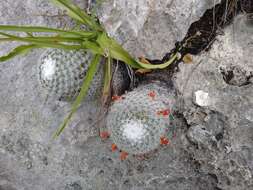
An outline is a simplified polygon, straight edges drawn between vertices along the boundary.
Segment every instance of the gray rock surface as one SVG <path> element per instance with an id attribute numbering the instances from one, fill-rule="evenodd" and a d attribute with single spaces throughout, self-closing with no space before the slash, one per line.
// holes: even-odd
<path id="1" fill-rule="evenodd" d="M 161 57 L 171 49 L 174 48 L 175 42 L 183 39 L 191 23 L 198 20 L 206 10 L 210 8 L 220 1 L 218 0 L 188 0 L 183 2 L 179 0 L 140 0 L 136 1 L 118 0 L 106 0 L 102 3 L 98 12 L 98 16 L 109 34 L 119 41 L 133 55 L 137 57 L 140 56 L 145 56 L 151 58 L 157 58 Z"/>
<path id="2" fill-rule="evenodd" d="M 252 112 L 253 104 L 252 94 L 253 90 L 252 78 L 253 64 L 250 54 L 253 52 L 252 40 L 248 40 L 244 43 L 240 40 L 234 37 L 238 35 L 233 28 L 233 24 L 224 30 L 224 35 L 218 37 L 209 53 L 204 53 L 199 56 L 194 57 L 194 64 L 180 64 L 180 71 L 174 76 L 174 81 L 181 95 L 182 108 L 187 122 L 190 127 L 187 133 L 189 140 L 199 148 L 197 149 L 191 147 L 187 150 L 194 155 L 194 159 L 200 163 L 201 167 L 200 171 L 216 174 L 218 181 L 218 186 L 222 189 L 253 189 L 252 170 L 253 140 L 252 136 L 253 132 Z M 244 38 L 250 39 L 253 35 L 253 33 L 249 34 L 240 32 L 241 36 L 246 35 Z M 231 75 L 230 80 L 227 76 L 229 72 Z"/>
<path id="3" fill-rule="evenodd" d="M 217 189 L 232 190 L 244 190 L 253 189 L 252 173 L 253 169 L 253 89 L 252 79 L 253 65 L 251 57 L 252 47 L 252 42 L 244 43 L 237 39 L 232 25 L 224 29 L 224 34 L 217 39 L 210 51 L 195 57 L 193 64 L 180 64 L 180 70 L 174 75 L 173 82 L 178 92 L 178 112 L 173 114 L 175 119 L 173 123 L 176 127 L 176 135 L 169 146 L 162 147 L 147 158 L 138 158 L 131 155 L 126 161 L 120 161 L 118 152 L 110 152 L 111 139 L 101 141 L 98 134 L 97 119 L 96 113 L 99 109 L 95 103 L 84 103 L 72 120 L 71 124 L 57 140 L 52 141 L 52 135 L 70 109 L 70 104 L 46 99 L 38 84 L 36 72 L 38 58 L 43 50 L 36 50 L 27 55 L 0 64 L 0 189 L 7 190 L 134 190 L 213 190 Z M 116 0 L 102 5 L 100 12 L 104 13 L 104 20 L 100 17 L 106 26 L 106 16 L 113 26 L 107 25 L 108 32 L 119 40 L 135 56 L 143 55 L 158 58 L 173 47 L 175 41 L 181 39 L 187 31 L 188 26 L 200 16 L 205 10 L 213 5 L 213 0 L 202 1 L 192 0 L 156 1 L 149 0 L 133 1 Z M 45 0 L 1 0 L 0 9 L 0 24 L 46 25 L 56 27 L 63 27 L 72 23 L 64 16 L 56 16 L 63 13 Z M 4 54 L 17 44 L 0 44 L 0 53 Z M 121 7 L 123 2 L 129 2 L 127 10 Z M 85 7 L 87 2 L 78 0 L 79 5 Z M 230 72 L 234 73 L 232 79 L 226 80 Z M 118 29 L 114 27 L 118 22 L 122 22 Z"/>

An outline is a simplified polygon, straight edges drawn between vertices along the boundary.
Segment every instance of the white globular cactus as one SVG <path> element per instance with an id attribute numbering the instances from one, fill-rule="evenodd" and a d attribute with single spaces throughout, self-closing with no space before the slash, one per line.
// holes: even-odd
<path id="1" fill-rule="evenodd" d="M 58 49 L 48 49 L 40 58 L 38 70 L 39 74 L 39 80 L 43 88 L 47 90 L 48 94 L 53 96 L 60 100 L 73 100 L 77 96 L 80 91 L 82 84 L 91 61 L 91 54 L 87 53 L 82 50 L 73 50 L 69 51 Z M 103 69 L 100 67 L 93 80 L 87 95 L 90 99 L 95 97 L 101 92 L 102 88 L 103 73 Z"/>
<path id="2" fill-rule="evenodd" d="M 128 153 L 137 155 L 147 153 L 155 149 L 160 145 L 162 137 L 166 137 L 172 128 L 170 124 L 170 115 L 171 109 L 174 103 L 174 96 L 167 89 L 167 88 L 159 83 L 155 82 L 147 85 L 143 85 L 117 99 L 113 104 L 108 114 L 106 124 L 111 138 L 114 144 L 116 144 L 119 149 Z"/>

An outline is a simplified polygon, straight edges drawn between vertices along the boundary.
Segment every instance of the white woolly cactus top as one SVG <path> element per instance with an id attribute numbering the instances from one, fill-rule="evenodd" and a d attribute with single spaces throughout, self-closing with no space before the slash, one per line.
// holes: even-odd
<path id="1" fill-rule="evenodd" d="M 58 49 L 48 49 L 41 57 L 39 61 L 39 68 L 38 66 L 39 74 L 39 80 L 43 88 L 47 90 L 50 95 L 52 95 L 61 100 L 73 100 L 77 96 L 89 66 L 91 57 L 91 55 L 81 50 L 73 50 L 69 51 Z M 95 96 L 101 91 L 102 87 L 103 71 L 101 67 L 97 73 L 87 94 L 87 98 L 91 99 Z"/>
<path id="2" fill-rule="evenodd" d="M 160 138 L 166 136 L 170 129 L 170 112 L 172 107 L 174 103 L 174 99 L 173 95 L 168 92 L 167 88 L 163 86 L 159 83 L 154 83 L 141 86 L 123 96 L 112 105 L 107 117 L 107 123 L 108 130 L 113 141 L 117 146 L 120 149 L 131 154 L 142 154 L 147 153 L 157 148 L 160 144 Z"/>

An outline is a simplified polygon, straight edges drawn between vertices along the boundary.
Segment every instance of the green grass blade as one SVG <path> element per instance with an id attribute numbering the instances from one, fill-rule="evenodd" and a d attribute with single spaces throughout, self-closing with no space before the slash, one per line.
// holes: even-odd
<path id="1" fill-rule="evenodd" d="M 60 42 L 77 42 L 82 43 L 83 41 L 83 39 L 79 37 L 65 37 L 55 36 L 49 37 L 44 36 L 40 37 L 26 37 L 23 39 L 35 39 L 44 41 L 55 42 L 59 43 Z"/>
<path id="2" fill-rule="evenodd" d="M 34 37 L 32 33 L 30 32 L 26 32 L 27 36 Z"/>
<path id="3" fill-rule="evenodd" d="M 82 49 L 84 48 L 80 45 L 70 45 L 66 44 L 58 43 L 51 41 L 46 41 L 39 39 L 35 37 L 34 38 L 20 37 L 8 34 L 1 32 L 0 31 L 0 35 L 8 37 L 10 41 L 17 41 L 31 43 L 37 45 L 39 45 L 41 47 L 58 48 L 69 50 L 78 49 Z"/>
<path id="4" fill-rule="evenodd" d="M 104 50 L 95 42 L 90 41 L 86 40 L 88 41 L 84 41 L 82 44 L 84 48 L 90 50 L 92 53 L 97 54 L 104 55 Z"/>
<path id="5" fill-rule="evenodd" d="M 170 60 L 162 64 L 155 65 L 151 64 L 145 64 L 138 61 L 137 63 L 143 68 L 148 69 L 163 69 L 167 67 L 171 64 L 178 59 L 178 55 L 176 52 L 170 59 Z"/>
<path id="6" fill-rule="evenodd" d="M 32 44 L 28 45 L 22 45 L 17 47 L 7 54 L 7 55 L 0 57 L 0 62 L 3 62 L 13 58 L 14 57 L 19 55 L 29 53 L 27 52 L 35 48 L 39 48 L 39 46 Z"/>
<path id="7" fill-rule="evenodd" d="M 59 0 L 51 0 L 54 4 L 63 9 L 66 10 L 69 16 L 74 19 L 81 23 L 86 24 L 86 23 L 82 18 L 75 10 L 75 7 L 74 9 L 72 2 L 71 4 L 67 2 Z"/>
<path id="8" fill-rule="evenodd" d="M 172 56 L 170 60 L 165 63 L 157 65 L 149 64 L 145 64 L 135 60 L 135 59 L 131 57 L 131 55 L 118 44 L 115 40 L 110 38 L 104 33 L 100 35 L 97 40 L 98 43 L 101 47 L 102 48 L 108 51 L 111 57 L 117 60 L 123 61 L 125 63 L 129 65 L 133 68 L 152 69 L 163 69 L 167 67 L 175 61 L 177 60 L 178 56 L 178 54 L 176 53 Z"/>
<path id="9" fill-rule="evenodd" d="M 87 14 L 77 6 L 72 3 L 72 1 L 68 0 L 51 0 L 53 3 L 66 10 L 67 11 L 69 16 L 78 21 L 88 26 L 92 29 L 96 30 L 101 31 L 103 30 L 101 26 L 90 16 Z"/>
<path id="10" fill-rule="evenodd" d="M 123 61 L 124 62 L 134 68 L 141 68 L 137 62 L 136 62 L 134 58 L 132 58 L 128 52 L 121 47 L 123 46 L 120 45 L 114 40 L 108 37 L 106 33 L 103 33 L 98 37 L 97 42 L 100 46 L 103 49 L 108 51 L 107 53 L 113 58 L 117 60 Z"/>
<path id="11" fill-rule="evenodd" d="M 82 43 L 83 41 L 83 39 L 79 37 L 77 38 L 78 37 L 73 38 L 75 37 L 63 37 L 57 36 L 47 37 L 41 36 L 43 37 L 22 37 L 22 39 L 27 40 L 37 40 L 47 42 L 54 42 L 58 43 L 61 42 L 65 42 Z M 0 42 L 10 41 L 14 41 L 14 39 L 10 38 L 0 38 Z"/>
<path id="12" fill-rule="evenodd" d="M 29 26 L 22 26 L 4 25 L 0 25 L 0 30 L 3 31 L 7 31 L 24 32 L 30 32 L 28 33 L 35 32 L 43 32 L 52 33 L 63 34 L 71 36 L 89 38 L 89 37 L 93 37 L 97 34 L 93 32 L 83 31 L 75 31 L 69 30 L 69 31 L 58 29 L 43 27 L 35 26 L 37 27 Z"/>
<path id="13" fill-rule="evenodd" d="M 59 128 L 55 133 L 53 137 L 55 138 L 59 136 L 65 128 L 72 117 L 73 115 L 77 110 L 81 104 L 83 99 L 84 99 L 86 95 L 92 80 L 93 80 L 94 77 L 101 59 L 101 55 L 95 55 L 95 57 L 93 59 L 87 72 L 87 74 L 81 88 L 81 90 L 78 96 L 75 100 L 73 104 L 72 103 L 72 108 L 69 114 L 64 120 L 62 124 Z"/>
<path id="14" fill-rule="evenodd" d="M 10 38 L 0 38 L 0 42 L 5 42 L 16 41 Z"/>

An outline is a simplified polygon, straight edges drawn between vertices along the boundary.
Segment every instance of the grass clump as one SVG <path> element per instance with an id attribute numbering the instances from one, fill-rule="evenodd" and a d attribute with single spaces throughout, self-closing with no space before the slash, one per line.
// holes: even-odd
<path id="1" fill-rule="evenodd" d="M 88 14 L 72 3 L 71 0 L 51 0 L 52 3 L 66 11 L 69 16 L 79 25 L 84 25 L 86 29 L 85 30 L 77 29 L 73 29 L 65 30 L 45 27 L 25 26 L 0 25 L 0 42 L 9 42 L 16 41 L 25 43 L 15 48 L 6 55 L 0 57 L 0 62 L 6 61 L 14 57 L 28 52 L 36 48 L 56 48 L 68 50 L 82 50 L 91 52 L 93 57 L 92 61 L 88 70 L 79 94 L 72 104 L 72 108 L 70 112 L 54 135 L 54 137 L 59 136 L 64 129 L 66 127 L 72 116 L 77 110 L 86 95 L 92 80 L 95 75 L 99 63 L 100 63 L 101 58 L 107 59 L 104 63 L 106 64 L 104 83 L 103 94 L 106 97 L 110 88 L 111 78 L 111 68 L 112 60 L 120 60 L 134 69 L 162 69 L 167 67 L 177 59 L 177 54 L 172 55 L 170 60 L 165 63 L 156 65 L 143 63 L 135 59 L 119 44 L 113 39 L 109 37 L 103 27 L 95 17 Z M 25 34 L 21 38 L 20 33 Z M 11 32 L 15 32 L 15 35 Z"/>

